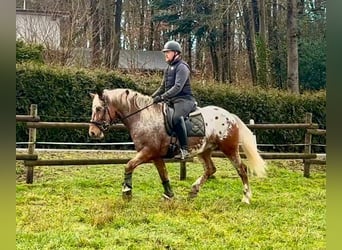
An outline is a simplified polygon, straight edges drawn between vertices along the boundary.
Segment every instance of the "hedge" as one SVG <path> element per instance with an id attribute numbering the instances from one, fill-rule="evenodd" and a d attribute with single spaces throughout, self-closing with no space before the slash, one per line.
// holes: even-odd
<path id="1" fill-rule="evenodd" d="M 144 84 L 134 83 L 131 79 L 124 75 L 110 71 L 71 68 L 42 65 L 31 63 L 16 64 L 16 114 L 28 114 L 30 104 L 38 104 L 38 113 L 43 121 L 58 121 L 85 122 L 89 121 L 91 113 L 91 99 L 88 94 L 98 87 L 105 88 L 114 88 L 123 87 L 133 89 L 146 94 L 151 94 L 158 86 L 159 82 L 154 79 L 146 83 L 147 76 L 143 77 Z M 313 112 L 313 121 L 319 124 L 321 128 L 325 128 L 326 120 L 326 91 L 306 92 L 298 96 L 276 89 L 266 90 L 255 87 L 246 87 L 209 83 L 204 84 L 199 82 L 192 81 L 194 94 L 200 106 L 213 105 L 221 106 L 229 111 L 238 115 L 244 122 L 248 123 L 250 119 L 254 119 L 256 123 L 297 123 L 304 122 L 305 112 Z M 257 130 L 257 141 L 261 144 L 288 144 L 304 143 L 304 130 Z M 90 142 L 86 130 L 50 129 L 39 129 L 37 135 L 37 141 L 70 142 Z M 130 140 L 128 133 L 124 132 L 114 132 L 106 136 L 105 142 L 117 142 Z M 16 142 L 27 141 L 27 129 L 23 123 L 17 123 Z M 266 148 L 261 149 L 276 151 L 302 150 L 303 146 L 294 148 L 284 147 Z M 325 144 L 325 139 L 321 137 L 314 137 L 314 143 Z M 324 151 L 324 148 L 318 148 L 317 151 Z"/>
<path id="2" fill-rule="evenodd" d="M 326 128 L 326 92 L 322 90 L 313 92 L 306 92 L 300 95 L 294 95 L 288 92 L 276 89 L 265 90 L 257 87 L 225 86 L 217 87 L 216 83 L 199 87 L 199 84 L 194 88 L 195 94 L 197 99 L 202 106 L 209 105 L 218 105 L 237 115 L 247 124 L 251 118 L 257 123 L 273 124 L 271 123 L 304 123 L 305 115 L 308 111 L 313 114 L 313 122 L 319 124 L 320 128 Z M 257 140 L 259 144 L 300 144 L 304 143 L 304 139 L 305 130 L 256 130 Z M 268 149 L 274 151 L 286 151 L 291 150 L 297 152 L 304 147 L 283 147 L 269 148 Z M 325 144 L 325 137 L 313 136 L 313 144 Z M 326 150 L 321 147 L 315 147 L 316 151 L 320 152 Z M 266 151 L 268 148 L 261 148 Z"/>
<path id="3" fill-rule="evenodd" d="M 19 62 L 29 61 L 37 63 L 43 63 L 43 58 L 44 48 L 42 45 L 32 44 L 27 44 L 20 40 L 17 40 L 16 43 L 16 61 Z"/>
<path id="4" fill-rule="evenodd" d="M 91 98 L 89 93 L 95 91 L 96 87 L 105 88 L 111 88 L 126 87 L 137 90 L 136 86 L 132 81 L 118 77 L 113 74 L 101 71 L 92 71 L 80 69 L 55 67 L 29 63 L 25 64 L 17 64 L 16 71 L 16 114 L 29 114 L 30 104 L 38 104 L 38 113 L 42 121 L 84 122 L 89 122 L 91 115 Z M 37 141 L 56 142 L 88 142 L 89 140 L 87 133 L 84 129 L 79 130 L 57 129 L 39 129 L 37 136 Z M 16 140 L 18 142 L 27 141 L 28 135 L 27 129 L 23 123 L 17 123 Z M 123 132 L 119 132 L 106 136 L 106 141 L 125 141 L 129 140 L 128 133 Z"/>

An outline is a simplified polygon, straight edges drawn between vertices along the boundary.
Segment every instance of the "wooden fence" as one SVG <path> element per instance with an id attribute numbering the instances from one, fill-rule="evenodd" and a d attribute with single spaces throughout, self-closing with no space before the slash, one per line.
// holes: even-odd
<path id="1" fill-rule="evenodd" d="M 29 130 L 29 137 L 27 153 L 16 153 L 16 160 L 23 160 L 26 168 L 26 183 L 33 183 L 34 166 L 41 166 L 72 165 L 90 165 L 113 164 L 125 164 L 131 159 L 69 159 L 47 160 L 39 159 L 38 155 L 35 151 L 37 128 L 60 128 L 83 129 L 89 129 L 89 123 L 56 122 L 41 122 L 37 110 L 37 104 L 32 104 L 30 108 L 30 115 L 16 115 L 16 122 L 25 122 Z M 326 161 L 318 159 L 317 154 L 311 152 L 312 140 L 312 135 L 326 135 L 326 130 L 319 129 L 317 124 L 312 123 L 312 113 L 306 113 L 305 123 L 287 124 L 246 124 L 251 129 L 306 129 L 306 132 L 304 140 L 304 153 L 289 153 L 261 152 L 260 154 L 265 160 L 270 159 L 302 159 L 304 164 L 304 177 L 310 177 L 310 164 L 326 164 Z M 166 162 L 180 162 L 180 179 L 182 180 L 186 178 L 186 162 L 192 161 L 192 159 L 185 161 L 171 159 L 167 159 Z M 122 124 L 115 124 L 110 127 L 110 129 L 123 130 L 127 128 Z M 213 157 L 226 157 L 220 152 L 213 152 Z M 241 157 L 245 158 L 243 151 Z"/>

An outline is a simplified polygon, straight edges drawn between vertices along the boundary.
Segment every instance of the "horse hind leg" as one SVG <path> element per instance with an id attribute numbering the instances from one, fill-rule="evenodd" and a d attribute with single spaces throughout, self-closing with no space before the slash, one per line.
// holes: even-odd
<path id="1" fill-rule="evenodd" d="M 196 180 L 192 185 L 191 190 L 189 193 L 189 197 L 192 198 L 196 197 L 197 196 L 199 191 L 202 186 L 207 180 L 210 177 L 216 172 L 216 168 L 211 158 L 211 151 L 207 151 L 198 155 L 198 157 L 201 161 L 203 165 L 204 170 L 203 175 Z"/>
<path id="2" fill-rule="evenodd" d="M 252 192 L 249 183 L 247 169 L 246 165 L 241 161 L 241 158 L 238 152 L 235 153 L 235 154 L 229 157 L 228 155 L 228 157 L 237 171 L 242 181 L 243 185 L 243 196 L 241 201 L 245 203 L 250 204 L 250 201 L 252 197 Z"/>
<path id="3" fill-rule="evenodd" d="M 243 197 L 241 201 L 245 203 L 250 204 L 251 199 L 252 197 L 252 193 L 251 188 L 249 184 L 247 173 L 247 168 L 245 164 L 241 162 L 239 165 L 238 169 L 238 173 L 242 180 L 243 184 Z"/>
<path id="4" fill-rule="evenodd" d="M 243 196 L 241 201 L 245 203 L 250 204 L 250 203 L 252 196 L 252 192 L 250 187 L 248 178 L 247 167 L 242 161 L 239 152 L 239 146 L 237 143 L 236 146 L 226 147 L 225 148 L 221 147 L 220 148 L 222 152 L 226 155 L 231 162 L 234 167 L 237 171 L 237 172 L 241 179 L 243 184 Z"/>

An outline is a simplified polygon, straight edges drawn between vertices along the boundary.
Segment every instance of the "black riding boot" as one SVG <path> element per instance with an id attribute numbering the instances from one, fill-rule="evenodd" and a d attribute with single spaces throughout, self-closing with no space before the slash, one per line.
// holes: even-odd
<path id="1" fill-rule="evenodd" d="M 175 131 L 177 135 L 177 137 L 180 143 L 180 153 L 174 156 L 175 157 L 173 158 L 185 160 L 184 159 L 189 157 L 188 146 L 187 137 L 187 133 L 184 118 L 182 115 L 179 119 L 177 124 L 175 124 Z"/>

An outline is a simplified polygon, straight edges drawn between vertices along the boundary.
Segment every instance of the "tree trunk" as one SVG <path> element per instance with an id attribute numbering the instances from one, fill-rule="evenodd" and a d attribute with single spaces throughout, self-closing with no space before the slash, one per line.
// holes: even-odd
<path id="1" fill-rule="evenodd" d="M 260 27 L 258 39 L 259 41 L 257 52 L 258 66 L 258 84 L 262 86 L 267 87 L 268 85 L 268 81 L 267 77 L 268 71 L 267 45 L 266 34 L 266 17 L 265 0 L 259 0 L 259 19 Z"/>
<path id="2" fill-rule="evenodd" d="M 254 35 L 254 31 L 253 24 L 250 23 L 251 17 L 250 12 L 247 3 L 247 1 L 243 1 L 243 11 L 244 27 L 246 39 L 246 45 L 248 56 L 251 75 L 253 85 L 257 84 L 256 64 L 255 59 L 255 54 L 253 44 L 254 38 L 253 40 Z"/>
<path id="3" fill-rule="evenodd" d="M 92 47 L 91 64 L 94 68 L 95 67 L 99 66 L 101 62 L 101 58 L 100 37 L 100 29 L 99 10 L 98 1 L 96 0 L 91 0 L 90 8 L 90 12 L 92 27 L 92 35 L 91 39 Z"/>
<path id="4" fill-rule="evenodd" d="M 138 46 L 137 44 L 138 49 L 142 50 L 144 46 L 145 30 L 145 15 L 146 7 L 147 3 L 145 1 L 147 0 L 141 0 L 141 8 L 139 10 L 139 33 Z"/>
<path id="5" fill-rule="evenodd" d="M 292 93 L 299 94 L 298 70 L 298 43 L 297 38 L 298 40 L 297 21 L 297 0 L 289 0 L 287 7 L 287 50 L 288 48 L 287 57 L 287 78 L 288 88 Z"/>
<path id="6" fill-rule="evenodd" d="M 153 41 L 155 29 L 153 20 L 152 19 L 153 15 L 154 17 L 154 11 L 153 7 L 150 7 L 151 11 L 150 28 L 149 36 L 148 41 L 148 50 L 152 51 L 153 49 Z"/>
<path id="7" fill-rule="evenodd" d="M 192 54 L 192 41 L 191 36 L 188 36 L 187 43 L 187 50 L 188 58 L 188 62 L 187 62 L 190 68 L 191 70 L 192 68 L 192 59 L 193 61 Z"/>
<path id="8" fill-rule="evenodd" d="M 122 0 L 116 0 L 115 4 L 115 8 L 114 27 L 113 46 L 112 68 L 116 68 L 118 67 L 120 50 L 121 48 L 120 44 L 121 28 L 122 8 Z"/>
<path id="9" fill-rule="evenodd" d="M 282 50 L 280 34 L 279 29 L 280 25 L 279 21 L 281 17 L 279 13 L 278 0 L 272 0 L 272 13 L 269 14 L 269 21 L 268 32 L 269 36 L 268 41 L 270 52 L 269 62 L 270 72 L 270 82 L 274 82 L 274 86 L 282 88 L 286 88 L 286 71 L 285 74 L 283 69 L 287 68 L 286 67 L 286 63 L 282 60 L 284 53 Z"/>
<path id="10" fill-rule="evenodd" d="M 103 37 L 104 57 L 104 63 L 105 67 L 110 68 L 111 68 L 112 47 L 113 21 L 114 9 L 114 5 L 112 1 L 113 0 L 106 0 L 102 3 L 104 4 L 103 9 L 103 20 L 104 18 L 103 25 Z"/>
<path id="11" fill-rule="evenodd" d="M 258 0 L 251 0 L 252 8 L 252 13 L 251 11 L 252 15 L 251 16 L 253 21 L 254 29 L 255 33 L 259 33 L 260 29 L 260 25 L 259 12 Z"/>
<path id="12" fill-rule="evenodd" d="M 194 65 L 195 69 L 201 73 L 201 75 L 202 77 L 205 73 L 205 66 L 206 64 L 204 62 L 205 54 L 205 50 L 202 48 L 205 46 L 203 46 L 205 42 L 202 40 L 204 40 L 202 37 L 198 36 L 197 35 L 196 40 L 195 62 Z"/>
<path id="13" fill-rule="evenodd" d="M 219 61 L 216 49 L 217 45 L 216 36 L 215 31 L 211 31 L 209 35 L 209 47 L 212 63 L 212 68 L 213 66 L 212 72 L 213 70 L 213 76 L 216 81 L 219 81 Z"/>
<path id="14" fill-rule="evenodd" d="M 229 39 L 230 35 L 230 23 L 229 16 L 230 10 L 225 10 L 225 14 L 223 18 L 222 29 L 222 52 L 221 69 L 222 67 L 221 74 L 221 81 L 224 82 L 230 82 L 230 76 L 229 78 L 230 68 L 230 61 L 229 63 L 230 53 L 229 49 L 230 47 Z"/>

